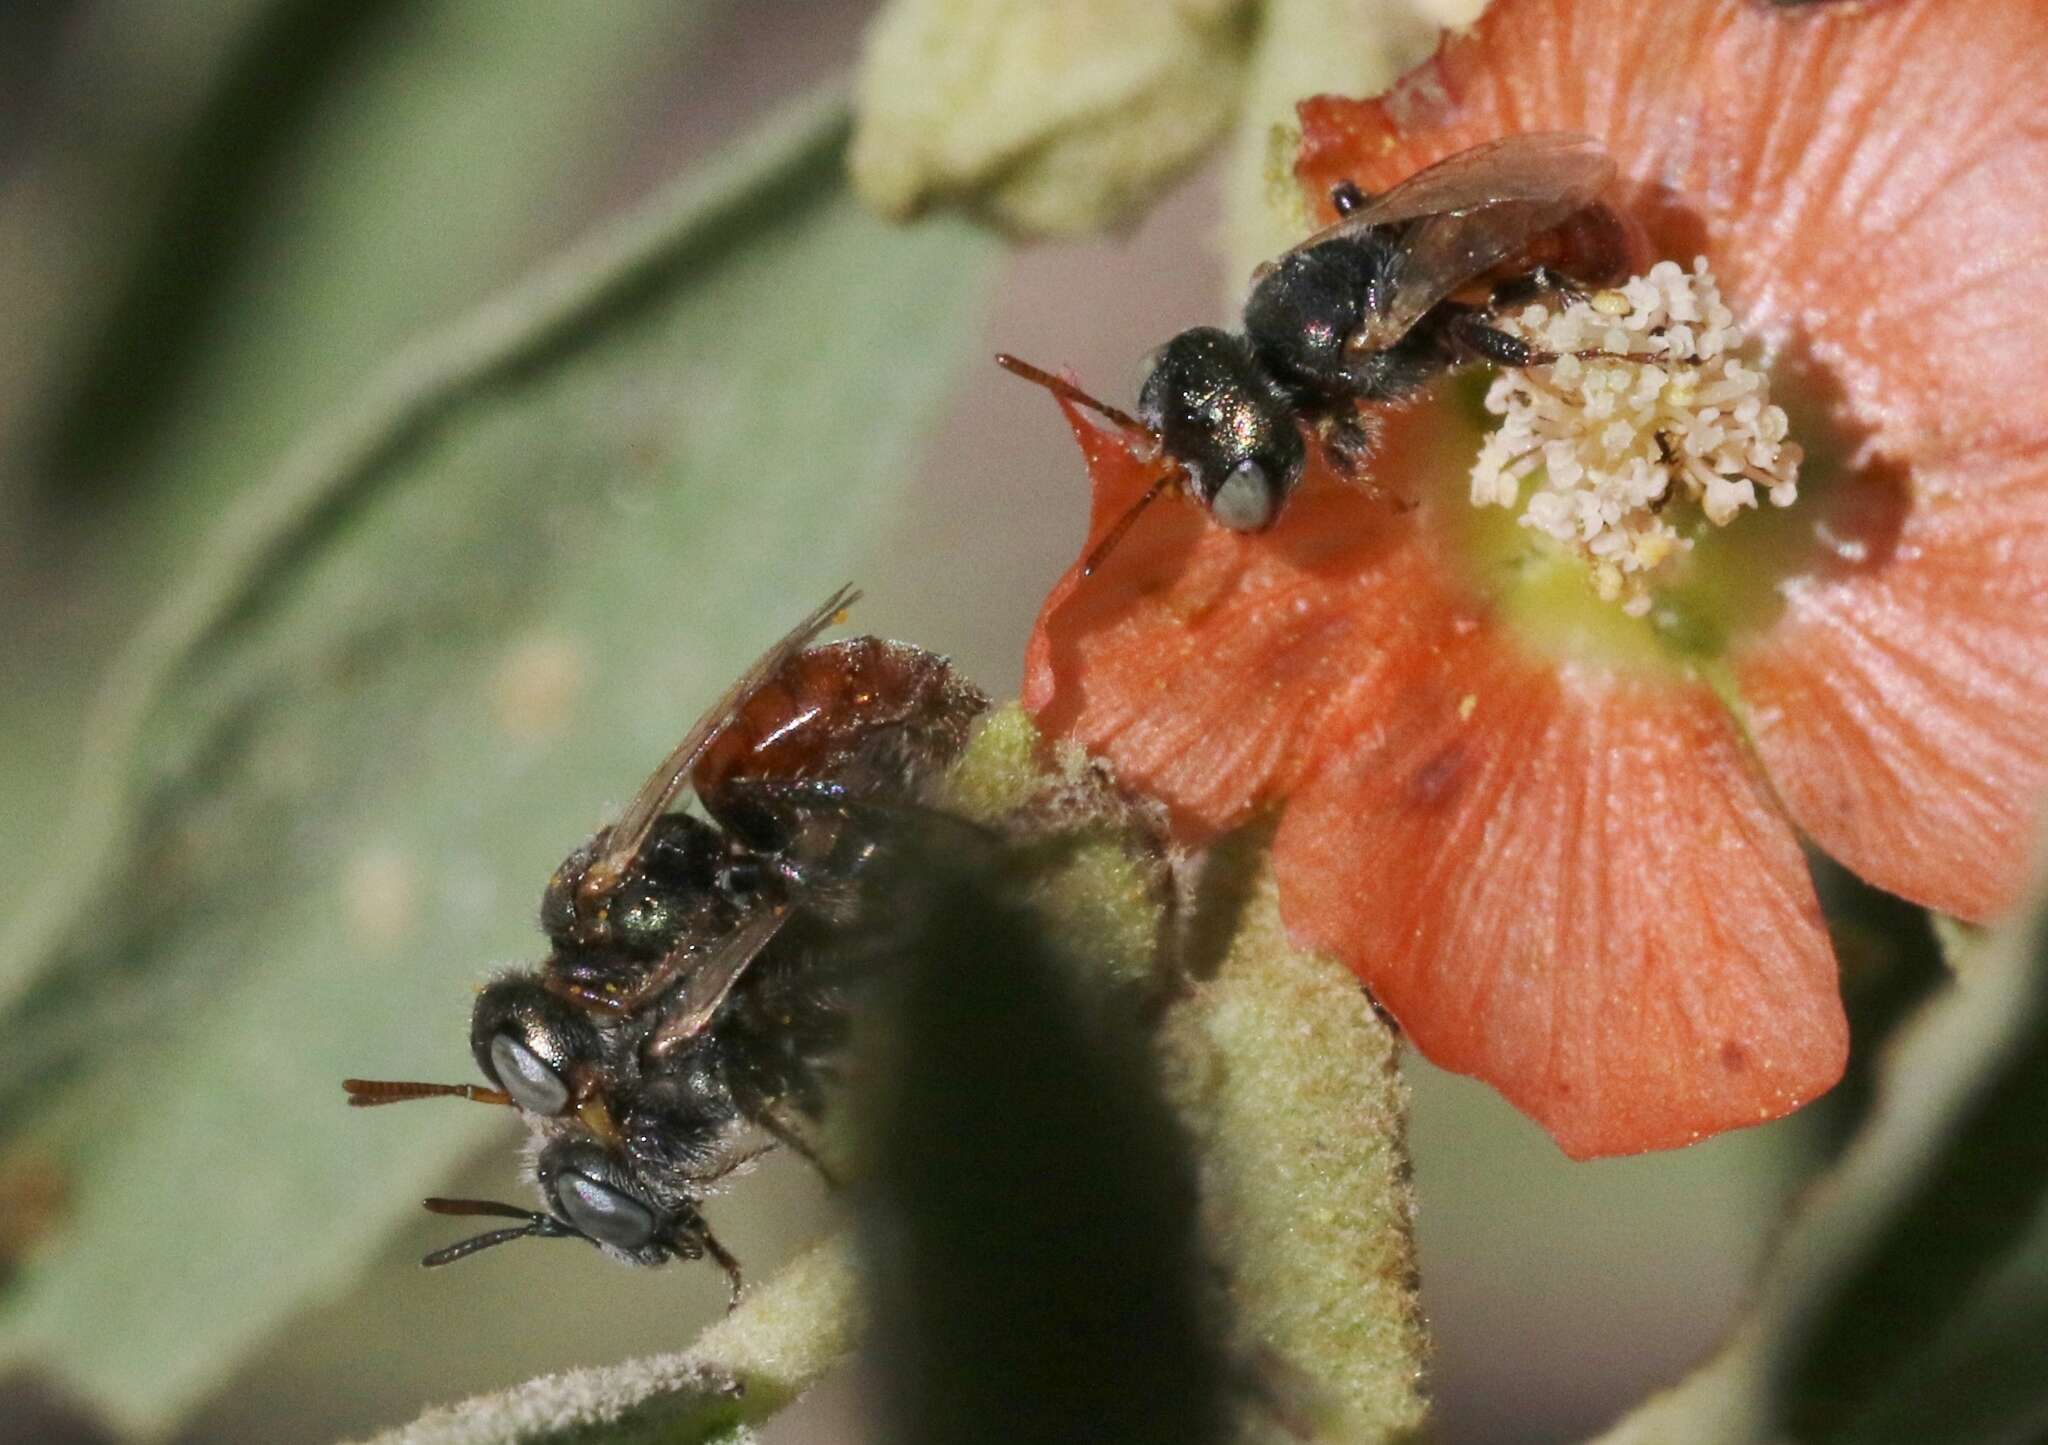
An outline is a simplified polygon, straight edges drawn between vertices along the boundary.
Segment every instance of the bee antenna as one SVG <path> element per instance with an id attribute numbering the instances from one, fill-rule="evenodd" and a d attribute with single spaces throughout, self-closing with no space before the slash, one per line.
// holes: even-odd
<path id="1" fill-rule="evenodd" d="M 1064 379 L 1008 353 L 998 353 L 994 359 L 998 365 L 1023 379 L 1043 387 L 1062 399 L 1094 411 L 1121 428 L 1150 435 L 1151 430 L 1129 414 L 1101 401 Z"/>
<path id="2" fill-rule="evenodd" d="M 487 1216 L 525 1220 L 521 1226 L 492 1230 L 434 1251 L 423 1257 L 422 1266 L 428 1268 L 443 1266 L 487 1249 L 524 1237 L 552 1238 L 557 1237 L 589 1238 L 580 1231 L 549 1214 L 527 1210 L 494 1201 L 434 1197 L 423 1200 L 424 1208 L 438 1214 L 464 1216 Z"/>
<path id="3" fill-rule="evenodd" d="M 421 1266 L 427 1268 L 434 1268 L 446 1265 L 493 1247 L 518 1239 L 535 1235 L 537 1231 L 530 1227 L 518 1227 L 492 1230 L 429 1253 L 421 1258 Z"/>
<path id="4" fill-rule="evenodd" d="M 1170 469 L 1155 480 L 1140 498 L 1120 516 L 1106 536 L 1088 555 L 1082 567 L 1082 577 L 1090 577 L 1111 551 L 1126 535 L 1140 514 L 1161 494 L 1178 473 Z"/>
<path id="5" fill-rule="evenodd" d="M 430 1097 L 457 1096 L 475 1102 L 509 1106 L 513 1102 L 508 1094 L 500 1090 L 465 1084 L 441 1084 L 410 1081 L 363 1080 L 351 1078 L 342 1081 L 351 1107 L 372 1107 Z"/>

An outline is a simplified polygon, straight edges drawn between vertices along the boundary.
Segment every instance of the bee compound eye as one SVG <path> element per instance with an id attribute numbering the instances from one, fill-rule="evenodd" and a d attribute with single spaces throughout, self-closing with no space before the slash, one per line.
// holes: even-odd
<path id="1" fill-rule="evenodd" d="M 566 1082 L 526 1044 L 510 1032 L 500 1032 L 492 1041 L 489 1052 L 494 1072 L 499 1084 L 519 1107 L 535 1114 L 555 1116 L 565 1111 L 570 1101 L 570 1093 Z"/>
<path id="2" fill-rule="evenodd" d="M 593 1240 L 625 1251 L 637 1251 L 650 1244 L 656 1228 L 653 1213 L 633 1198 L 576 1170 L 561 1174 L 554 1185 L 557 1202 L 570 1223 Z"/>
<path id="3" fill-rule="evenodd" d="M 1249 459 L 1238 462 L 1226 476 L 1209 503 L 1210 511 L 1218 523 L 1233 531 L 1259 531 L 1270 523 L 1274 510 L 1274 497 L 1267 470 L 1257 462 Z"/>

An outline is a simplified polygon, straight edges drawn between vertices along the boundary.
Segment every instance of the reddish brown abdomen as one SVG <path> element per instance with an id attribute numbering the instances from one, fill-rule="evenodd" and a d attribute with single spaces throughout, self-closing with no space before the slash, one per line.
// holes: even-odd
<path id="1" fill-rule="evenodd" d="M 857 795 L 910 787 L 957 758 L 973 718 L 988 707 L 986 697 L 954 674 L 946 659 L 905 644 L 864 637 L 811 648 L 797 655 L 739 708 L 733 719 L 700 759 L 692 779 L 698 795 L 713 807 L 719 791 L 738 779 L 837 781 Z"/>

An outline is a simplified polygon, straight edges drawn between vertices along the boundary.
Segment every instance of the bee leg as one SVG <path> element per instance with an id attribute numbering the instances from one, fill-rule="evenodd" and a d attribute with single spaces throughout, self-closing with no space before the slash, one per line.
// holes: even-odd
<path id="1" fill-rule="evenodd" d="M 1347 216 L 1364 205 L 1370 197 L 1356 183 L 1345 178 L 1334 185 L 1330 193 L 1331 204 L 1340 217 Z"/>
<path id="2" fill-rule="evenodd" d="M 1520 305 L 1545 296 L 1554 296 L 1568 304 L 1587 299 L 1588 293 L 1579 283 L 1547 266 L 1539 264 L 1525 273 L 1506 278 L 1493 288 L 1487 309 L 1497 310 Z"/>
<path id="3" fill-rule="evenodd" d="M 1321 420 L 1317 428 L 1317 434 L 1335 468 L 1348 481 L 1363 482 L 1367 475 L 1368 464 L 1376 443 L 1375 433 L 1363 415 L 1348 405 Z"/>
<path id="4" fill-rule="evenodd" d="M 751 778 L 730 788 L 762 808 L 776 809 L 793 819 L 827 813 L 873 829 L 910 825 L 922 819 L 935 826 L 944 825 L 956 830 L 968 826 L 958 817 L 903 796 L 865 797 L 841 783 L 819 780 L 783 781 Z"/>
<path id="5" fill-rule="evenodd" d="M 743 1290 L 743 1279 L 740 1263 L 715 1237 L 707 1227 L 701 1233 L 700 1238 L 706 1254 L 724 1271 L 729 1284 L 728 1314 L 738 1306 Z"/>
<path id="6" fill-rule="evenodd" d="M 709 1184 L 722 1180 L 735 1173 L 745 1169 L 770 1154 L 778 1146 L 774 1143 L 768 1143 L 740 1152 L 722 1163 L 713 1171 L 703 1176 L 701 1182 Z"/>
<path id="7" fill-rule="evenodd" d="M 836 1191 L 842 1187 L 842 1182 L 799 1129 L 771 1104 L 757 1111 L 753 1117 L 762 1129 L 806 1161 L 821 1177 L 828 1187 Z"/>
<path id="8" fill-rule="evenodd" d="M 1677 469 L 1678 459 L 1670 433 L 1659 428 L 1654 434 L 1654 440 L 1666 473 L 1665 487 L 1649 504 L 1649 509 L 1653 514 L 1661 512 L 1672 499 L 1680 486 Z"/>
<path id="9" fill-rule="evenodd" d="M 1628 361 L 1629 356 L 1596 348 L 1560 353 L 1541 349 L 1490 324 L 1486 312 L 1462 308 L 1447 317 L 1445 328 L 1453 351 L 1459 362 L 1477 362 L 1517 369 L 1555 364 L 1566 353 L 1583 360 Z M 1677 362 L 1669 365 L 1682 366 L 1692 363 Z"/>
<path id="10" fill-rule="evenodd" d="M 1521 368 L 1554 362 L 1557 357 L 1489 324 L 1483 312 L 1461 309 L 1448 318 L 1447 326 L 1451 342 L 1462 359 L 1511 368 Z"/>

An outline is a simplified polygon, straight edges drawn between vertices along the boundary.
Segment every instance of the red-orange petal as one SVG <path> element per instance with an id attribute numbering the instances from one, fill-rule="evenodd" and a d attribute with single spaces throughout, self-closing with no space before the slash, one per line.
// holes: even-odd
<path id="1" fill-rule="evenodd" d="M 1666 255 L 1708 255 L 1730 304 L 1778 355 L 1778 378 L 1805 442 L 1839 468 L 1829 495 L 1801 504 L 1826 534 L 1850 517 L 1892 507 L 1888 544 L 1867 566 L 1826 567 L 1790 584 L 1784 619 L 1740 660 L 1763 758 L 1796 823 L 1861 874 L 1906 896 L 1976 918 L 1998 913 L 2015 899 L 2048 794 L 2042 718 L 2048 715 L 2048 548 L 2039 544 L 2048 448 L 2048 317 L 2033 300 L 2048 290 L 2048 10 L 2039 0 L 1890 0 L 1789 10 L 1737 0 L 1502 0 L 1382 101 L 1318 100 L 1305 105 L 1301 178 L 1319 194 L 1346 176 L 1372 189 L 1497 133 L 1579 129 L 1603 138 L 1624 173 L 1620 193 Z"/>
<path id="2" fill-rule="evenodd" d="M 1718 700 L 1697 684 L 1583 671 L 1519 657 L 1505 639 L 1480 631 L 1418 680 L 1400 718 L 1333 763 L 1289 803 L 1274 848 L 1284 917 L 1294 935 L 1347 961 L 1433 1063 L 1486 1081 L 1545 1127 L 1569 1156 L 1584 1158 L 1672 1147 L 1783 1115 L 1833 1086 L 1845 1065 L 1848 1040 L 1834 961 L 1804 860 Z"/>
<path id="3" fill-rule="evenodd" d="M 1455 594 L 1439 561 L 1428 553 L 1412 512 L 1385 498 L 1337 481 L 1317 459 L 1276 527 L 1255 537 L 1228 532 L 1180 494 L 1159 498 L 1090 577 L 1072 568 L 1048 597 L 1027 651 L 1023 700 L 1049 733 L 1074 739 L 1110 762 L 1121 780 L 1167 802 L 1181 837 L 1197 843 L 1293 791 L 1323 755 L 1400 707 L 1407 680 L 1445 642 L 1477 625 L 1477 612 Z M 1090 550 L 1157 477 L 1161 463 L 1136 458 L 1121 433 L 1099 429 L 1069 410 L 1095 488 Z M 1430 444 L 1430 429 L 1405 427 L 1396 419 L 1380 456 L 1390 476 L 1402 476 L 1407 449 Z"/>
<path id="4" fill-rule="evenodd" d="M 2048 367 L 2048 332 L 2033 301 L 2048 285 L 2048 6 L 2037 0 L 1890 0 L 1792 10 L 1744 0 L 1497 0 L 1471 30 L 1446 37 L 1436 56 L 1376 101 L 1322 98 L 1303 104 L 1304 141 L 1297 172 L 1318 198 L 1341 178 L 1378 190 L 1447 155 L 1499 134 L 1572 129 L 1602 138 L 1623 172 L 1619 197 L 1646 225 L 1659 252 L 1684 262 L 1706 254 L 1730 305 L 1773 345 L 1812 356 L 1827 372 L 1851 429 L 1891 457 L 1913 460 L 2048 435 L 2048 387 L 2011 385 Z"/>
<path id="5" fill-rule="evenodd" d="M 1872 883 L 1965 918 L 1985 919 L 2009 907 L 2022 889 L 2048 778 L 2048 456 L 1987 456 L 1942 470 L 1939 489 L 1925 472 L 1918 480 L 1922 498 L 1895 536 L 1857 539 L 1876 553 L 1859 566 L 1789 584 L 1786 618 L 1736 660 L 1755 743 L 1792 818 L 1822 846 Z"/>

